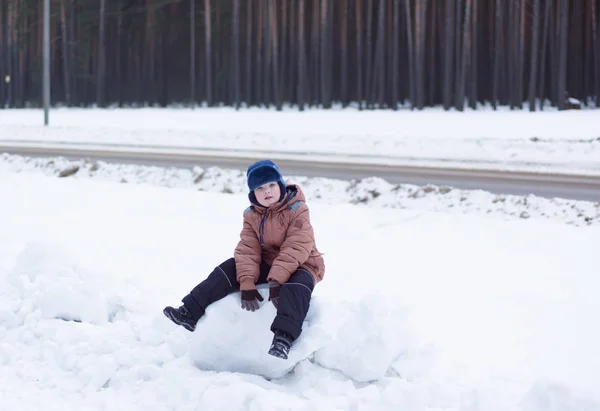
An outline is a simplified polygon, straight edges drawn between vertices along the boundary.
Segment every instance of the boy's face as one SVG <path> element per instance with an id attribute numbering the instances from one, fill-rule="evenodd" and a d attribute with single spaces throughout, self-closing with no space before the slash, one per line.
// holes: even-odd
<path id="1" fill-rule="evenodd" d="M 281 190 L 277 182 L 270 182 L 256 188 L 254 191 L 255 197 L 261 206 L 268 207 L 272 204 L 276 203 L 279 199 L 281 194 Z"/>

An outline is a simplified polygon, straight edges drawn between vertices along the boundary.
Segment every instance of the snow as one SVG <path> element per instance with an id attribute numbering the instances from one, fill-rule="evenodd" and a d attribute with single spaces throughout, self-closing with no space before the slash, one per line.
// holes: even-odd
<path id="1" fill-rule="evenodd" d="M 194 334 L 192 341 L 191 356 L 195 365 L 201 368 L 224 372 L 237 372 L 261 375 L 269 379 L 280 378 L 289 373 L 297 363 L 305 359 L 322 347 L 324 339 L 328 337 L 327 332 L 320 327 L 318 323 L 320 302 L 318 296 L 313 299 L 307 320 L 303 326 L 302 338 L 298 340 L 287 361 L 283 361 L 268 354 L 265 348 L 270 346 L 273 336 L 269 326 L 276 314 L 276 310 L 270 303 L 255 313 L 239 309 L 239 296 L 224 299 L 214 304 L 207 309 L 207 314 L 200 322 L 203 331 Z M 263 285 L 259 288 L 265 301 L 268 301 L 268 290 Z M 223 347 L 231 347 L 225 351 Z M 222 326 L 228 324 L 227 328 Z"/>
<path id="2" fill-rule="evenodd" d="M 600 115 L 598 110 L 544 111 L 532 112 L 502 108 L 496 111 L 483 108 L 461 112 L 432 108 L 421 111 L 360 111 L 354 108 L 327 110 L 309 110 L 302 112 L 295 110 L 242 109 L 220 108 L 177 109 L 139 108 L 91 109 L 59 108 L 50 111 L 50 126 L 43 127 L 43 111 L 36 109 L 16 109 L 0 110 L 0 144 L 81 146 L 91 144 L 98 148 L 116 150 L 126 148 L 147 151 L 192 152 L 233 155 L 252 154 L 275 159 L 292 157 L 312 161 L 343 161 L 488 169 L 503 169 L 600 175 Z"/>
<path id="3" fill-rule="evenodd" d="M 600 225 L 600 202 L 579 201 L 557 198 L 551 199 L 530 195 L 526 196 L 498 195 L 479 190 L 462 190 L 449 187 L 430 185 L 422 187 L 409 184 L 392 184 L 378 178 L 348 181 L 322 178 L 310 178 L 303 176 L 286 175 L 286 182 L 301 184 L 307 197 L 312 202 L 327 204 L 353 204 L 367 207 L 411 209 L 486 216 L 503 220 L 526 219 L 558 221 L 579 226 Z M 246 193 L 245 170 L 225 169 L 216 167 L 188 169 L 86 161 L 82 160 L 71 161 L 60 157 L 48 158 L 32 158 L 0 153 L 0 172 L 38 173 L 42 175 L 60 177 L 61 173 L 73 179 L 87 179 L 135 184 L 146 184 L 219 193 Z"/>
<path id="4" fill-rule="evenodd" d="M 265 299 L 259 312 L 247 313 L 240 308 L 235 294 L 212 305 L 194 334 L 170 323 L 160 312 L 165 305 L 173 305 L 222 261 L 229 258 L 236 243 L 247 198 L 237 183 L 240 171 L 206 170 L 197 184 L 193 171 L 97 167 L 101 177 L 91 176 L 88 168 L 62 180 L 54 176 L 63 159 L 50 165 L 4 156 L 0 168 L 0 391 L 2 409 L 169 410 L 274 410 L 338 410 L 600 411 L 600 332 L 597 325 L 599 279 L 597 274 L 600 228 L 594 224 L 575 224 L 560 217 L 539 216 L 526 219 L 500 212 L 473 213 L 423 207 L 423 198 L 444 197 L 440 192 L 423 194 L 411 207 L 386 207 L 374 200 L 395 201 L 385 193 L 369 201 L 351 205 L 342 198 L 309 200 L 319 248 L 326 255 L 326 278 L 317 285 L 303 332 L 289 364 L 267 358 L 269 326 L 275 311 Z M 312 197 L 342 183 L 316 179 L 306 181 Z M 468 197 L 466 202 L 486 201 L 482 193 Z"/>

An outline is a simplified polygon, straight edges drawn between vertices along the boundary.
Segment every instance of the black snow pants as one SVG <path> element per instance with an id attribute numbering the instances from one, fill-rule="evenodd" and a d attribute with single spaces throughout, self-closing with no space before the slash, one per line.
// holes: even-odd
<path id="1" fill-rule="evenodd" d="M 278 330 L 288 333 L 294 340 L 298 338 L 302 331 L 302 325 L 308 312 L 314 284 L 314 277 L 309 271 L 300 268 L 294 272 L 286 283 L 282 285 L 279 296 L 279 305 L 276 316 L 271 326 L 272 331 Z M 196 320 L 203 316 L 207 307 L 211 304 L 223 298 L 233 292 L 239 291 L 239 284 L 236 278 L 236 266 L 234 258 L 230 258 L 215 268 L 206 279 L 193 288 L 193 290 L 181 300 Z M 264 284 L 270 269 L 269 265 L 263 262 L 260 266 L 260 274 L 257 284 Z"/>

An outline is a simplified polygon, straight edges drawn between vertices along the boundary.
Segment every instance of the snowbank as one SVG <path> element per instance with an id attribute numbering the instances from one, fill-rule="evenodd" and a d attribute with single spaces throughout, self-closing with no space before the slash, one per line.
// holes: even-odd
<path id="1" fill-rule="evenodd" d="M 309 201 L 327 204 L 352 204 L 370 207 L 408 209 L 489 216 L 505 220 L 528 219 L 558 221 L 579 226 L 596 225 L 600 223 L 600 202 L 592 202 L 561 199 L 548 199 L 531 195 L 526 196 L 498 195 L 479 190 L 466 190 L 432 185 L 423 187 L 407 184 L 394 185 L 378 178 L 371 178 L 349 182 L 340 180 L 297 176 L 286 176 L 288 183 L 300 183 Z M 213 167 L 205 169 L 198 167 L 192 169 L 92 162 L 84 160 L 72 161 L 62 158 L 32 158 L 0 153 L 0 172 L 41 173 L 48 176 L 52 176 L 136 184 L 149 184 L 158 186 L 224 193 L 241 194 L 247 192 L 245 171 Z"/>

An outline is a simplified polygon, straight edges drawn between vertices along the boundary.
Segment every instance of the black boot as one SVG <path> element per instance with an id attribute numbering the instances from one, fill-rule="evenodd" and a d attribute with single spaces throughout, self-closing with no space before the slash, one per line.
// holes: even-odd
<path id="1" fill-rule="evenodd" d="M 192 332 L 194 331 L 196 326 L 197 320 L 193 318 L 191 314 L 187 308 L 183 305 L 178 308 L 167 306 L 163 311 L 164 315 L 176 324 L 182 326 L 188 330 Z"/>
<path id="2" fill-rule="evenodd" d="M 293 338 L 288 334 L 282 331 L 276 330 L 274 334 L 274 338 L 268 353 L 276 357 L 284 359 L 288 359 L 288 354 L 290 350 L 291 346 L 293 342 Z"/>

